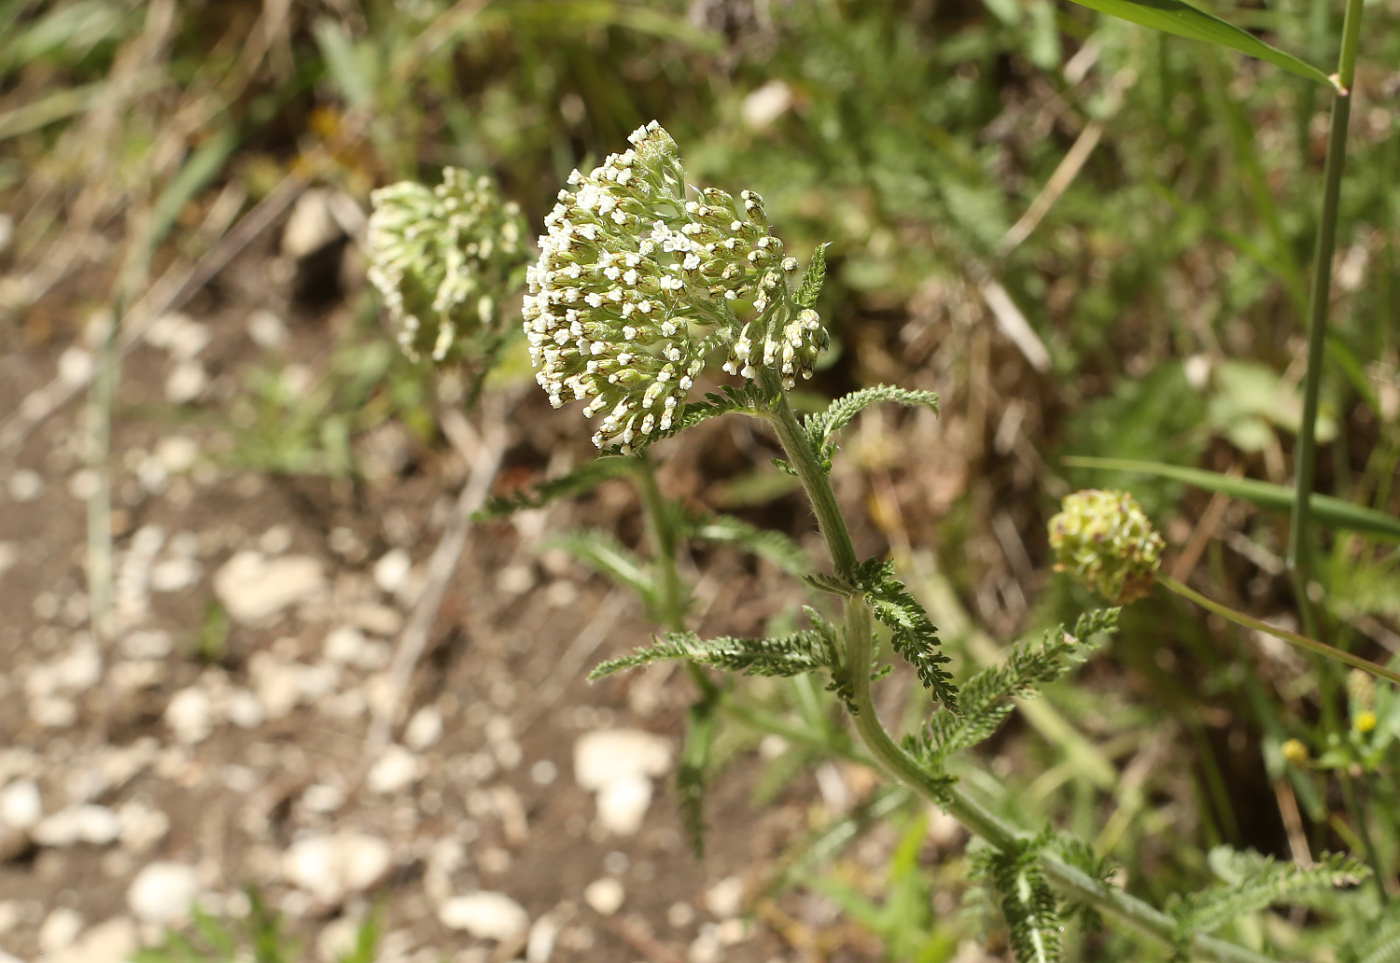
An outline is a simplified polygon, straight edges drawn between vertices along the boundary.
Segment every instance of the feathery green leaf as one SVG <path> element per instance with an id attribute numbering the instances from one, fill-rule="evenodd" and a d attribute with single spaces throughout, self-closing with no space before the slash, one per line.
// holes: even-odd
<path id="1" fill-rule="evenodd" d="M 560 548 L 621 586 L 633 590 L 649 608 L 655 605 L 656 590 L 650 567 L 631 550 L 609 535 L 594 531 L 571 531 L 549 539 L 547 543 L 549 547 Z"/>
<path id="2" fill-rule="evenodd" d="M 801 308 L 814 308 L 823 286 L 825 277 L 825 252 L 830 243 L 825 243 L 818 246 L 814 252 L 806 270 L 793 296 L 794 302 Z"/>
<path id="3" fill-rule="evenodd" d="M 924 609 L 906 590 L 902 582 L 895 578 L 893 562 L 871 559 L 860 564 L 857 574 L 858 587 L 871 606 L 876 619 L 891 629 L 891 644 L 895 651 L 913 666 L 920 680 L 946 708 L 953 712 L 959 712 L 958 694 L 951 675 L 943 666 L 951 660 L 942 651 L 937 632 Z"/>
<path id="4" fill-rule="evenodd" d="M 833 401 L 824 411 L 806 416 L 803 424 L 814 449 L 828 471 L 835 448 L 829 437 L 843 428 L 865 407 L 879 403 L 894 403 L 912 407 L 923 406 L 938 412 L 938 394 L 927 391 L 915 391 L 887 385 L 878 385 L 858 390 Z"/>
<path id="5" fill-rule="evenodd" d="M 686 532 L 693 538 L 711 543 L 736 545 L 771 563 L 783 571 L 801 577 L 809 565 L 806 554 L 792 538 L 778 531 L 760 528 L 733 516 L 720 514 L 687 517 L 682 523 Z"/>
<path id="6" fill-rule="evenodd" d="M 637 459 L 633 456 L 601 456 L 558 478 L 546 481 L 535 487 L 493 497 L 473 515 L 474 520 L 483 521 L 507 516 L 518 511 L 542 507 L 555 501 L 588 492 L 604 481 L 626 473 L 636 467 Z"/>
<path id="7" fill-rule="evenodd" d="M 1092 638 L 1116 628 L 1119 608 L 1105 608 L 1086 613 L 1078 619 L 1072 630 L 1060 625 L 1045 634 L 1038 644 L 1019 643 L 1013 647 L 1003 664 L 983 670 L 962 686 L 959 693 L 961 716 L 940 712 L 928 723 L 925 746 L 919 755 L 928 765 L 937 766 L 954 753 L 976 745 L 992 735 L 1014 708 L 1013 698 L 1033 696 L 1045 685 L 1060 678 L 1092 651 Z"/>
<path id="8" fill-rule="evenodd" d="M 590 673 L 589 680 L 595 680 L 614 673 L 666 661 L 687 661 L 757 676 L 793 676 L 828 666 L 830 657 L 827 641 L 821 629 L 810 629 L 775 638 L 749 638 L 721 637 L 702 639 L 693 633 L 669 633 L 654 640 L 652 645 L 634 650 L 631 654 L 603 662 Z"/>
<path id="9" fill-rule="evenodd" d="M 1311 891 L 1352 884 L 1366 878 L 1370 871 L 1364 864 L 1345 854 L 1328 854 L 1312 865 L 1284 862 L 1252 852 L 1239 852 L 1226 847 L 1218 847 L 1210 853 L 1210 863 L 1222 880 L 1220 884 L 1178 900 L 1172 908 L 1183 936 L 1209 932 L 1242 915 L 1258 912 L 1276 903 L 1289 902 Z"/>
<path id="10" fill-rule="evenodd" d="M 1062 958 L 1061 934 L 1065 918 L 1038 862 L 1037 856 L 1054 838 L 1048 830 L 1007 850 L 982 850 L 976 856 L 973 869 L 1001 896 L 1001 908 L 1009 928 L 1012 948 L 1019 963 L 1058 963 Z"/>
<path id="11" fill-rule="evenodd" d="M 676 773 L 676 784 L 682 823 L 692 852 L 697 860 L 703 858 L 705 850 L 704 798 L 707 768 L 716 730 L 715 723 L 716 700 L 706 697 L 688 709 L 686 735 Z"/>

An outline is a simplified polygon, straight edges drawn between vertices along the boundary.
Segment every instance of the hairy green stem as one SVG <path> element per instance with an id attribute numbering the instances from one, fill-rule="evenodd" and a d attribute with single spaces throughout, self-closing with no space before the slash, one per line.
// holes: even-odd
<path id="1" fill-rule="evenodd" d="M 1028 838 L 956 784 L 949 787 L 935 781 L 910 755 L 897 745 L 880 722 L 873 703 L 870 668 L 873 648 L 873 617 L 865 598 L 854 596 L 846 599 L 846 639 L 845 662 L 851 681 L 855 728 L 881 770 L 946 811 L 998 849 L 1007 850 Z M 781 392 L 766 416 L 774 429 L 792 467 L 805 488 L 838 576 L 852 581 L 859 563 L 845 520 L 838 507 L 828 475 L 819 462 L 810 440 Z M 1171 944 L 1175 928 L 1173 918 L 1114 886 L 1096 880 L 1051 854 L 1043 853 L 1038 857 L 1048 879 L 1069 897 L 1084 902 L 1144 934 Z M 1202 955 L 1226 963 L 1268 963 L 1270 958 L 1217 938 L 1197 934 L 1191 946 Z"/>
<path id="2" fill-rule="evenodd" d="M 1307 636 L 1270 625 L 1213 600 L 1158 571 L 1156 578 L 1161 585 L 1184 598 L 1240 626 L 1272 635 L 1322 657 L 1335 660 L 1395 683 L 1400 683 L 1400 673 Z"/>
<path id="3" fill-rule="evenodd" d="M 1315 243 L 1309 316 L 1303 410 L 1295 458 L 1294 498 L 1290 522 L 1288 564 L 1293 576 L 1306 632 L 1316 635 L 1317 625 L 1309 590 L 1312 579 L 1311 536 L 1311 494 L 1313 489 L 1316 452 L 1315 431 L 1330 291 L 1331 269 L 1335 247 L 1341 182 L 1345 165 L 1353 85 L 1363 0 L 1347 0 L 1336 82 L 1338 89 L 1332 105 L 1325 169 L 1321 217 Z"/>

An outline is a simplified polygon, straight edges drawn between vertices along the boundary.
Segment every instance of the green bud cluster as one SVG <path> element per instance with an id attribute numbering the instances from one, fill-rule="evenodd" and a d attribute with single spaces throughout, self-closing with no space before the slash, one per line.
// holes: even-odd
<path id="1" fill-rule="evenodd" d="M 1049 523 L 1049 541 L 1055 556 L 1055 571 L 1068 571 L 1078 582 L 1115 604 L 1125 604 L 1147 595 L 1150 591 L 1165 543 L 1136 501 L 1125 491 L 1084 490 L 1070 495 L 1063 500 L 1062 509 Z"/>
<path id="2" fill-rule="evenodd" d="M 799 263 L 784 254 L 782 242 L 771 234 L 760 196 L 747 190 L 736 198 L 719 189 L 687 189 L 675 141 L 654 121 L 630 135 L 631 149 L 611 156 L 587 175 L 574 171 L 545 223 L 538 263 L 526 273 L 529 286 L 523 309 L 524 326 L 538 380 L 556 407 L 573 400 L 585 401 L 585 416 L 604 415 L 593 440 L 598 447 L 634 451 L 670 431 L 709 355 L 726 348 L 725 370 L 755 380 L 762 364 L 791 388 L 798 376 L 810 377 L 817 357 L 829 339 L 815 312 L 793 304 L 788 279 Z M 745 322 L 734 309 L 751 302 L 753 318 Z"/>
<path id="3" fill-rule="evenodd" d="M 441 185 L 431 189 L 414 182 L 401 182 L 373 192 L 368 236 L 371 258 L 368 277 L 382 295 L 405 354 L 416 360 L 423 355 L 439 362 L 459 352 L 476 334 L 494 332 L 499 328 L 498 295 L 509 286 L 511 275 L 526 263 L 524 225 L 517 204 L 505 201 L 489 178 L 446 167 Z"/>

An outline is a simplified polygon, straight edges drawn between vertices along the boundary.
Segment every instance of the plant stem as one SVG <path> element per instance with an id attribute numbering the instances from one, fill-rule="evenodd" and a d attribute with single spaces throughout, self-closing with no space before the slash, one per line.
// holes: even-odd
<path id="1" fill-rule="evenodd" d="M 1307 636 L 1276 627 L 1247 615 L 1209 598 L 1164 574 L 1159 572 L 1156 576 L 1158 582 L 1171 591 L 1238 625 L 1275 636 L 1320 656 L 1338 661 L 1400 685 L 1400 673 L 1357 656 Z"/>
<path id="2" fill-rule="evenodd" d="M 858 595 L 846 598 L 846 664 L 852 685 L 853 723 L 865 746 L 886 774 L 941 808 L 998 849 L 1006 850 L 1029 838 L 996 815 L 958 785 L 946 786 L 934 781 L 913 758 L 894 742 L 879 720 L 873 703 L 870 666 L 872 661 L 873 618 L 867 601 Z M 766 415 L 808 496 L 838 576 L 852 581 L 859 561 L 827 475 L 785 397 L 780 392 Z M 1048 879 L 1066 894 L 1118 919 L 1139 932 L 1170 944 L 1176 927 L 1174 919 L 1116 887 L 1093 878 L 1049 853 L 1041 853 L 1039 859 Z M 1268 963 L 1270 958 L 1223 940 L 1196 934 L 1191 945 L 1200 954 L 1225 963 Z"/>
<path id="3" fill-rule="evenodd" d="M 682 585 L 676 561 L 678 540 L 676 536 L 673 513 L 661 493 L 657 482 L 653 462 L 644 452 L 637 459 L 636 479 L 641 496 L 649 539 L 652 547 L 654 567 L 659 577 L 658 591 L 660 620 L 670 632 L 684 632 L 687 628 L 685 621 L 688 593 Z M 686 669 L 704 701 L 712 701 L 719 693 L 719 688 L 702 667 L 692 662 L 685 662 Z"/>
<path id="4" fill-rule="evenodd" d="M 1294 498 L 1290 523 L 1288 564 L 1293 577 L 1306 632 L 1316 634 L 1316 620 L 1308 590 L 1312 580 L 1311 511 L 1310 497 L 1313 489 L 1316 452 L 1315 431 L 1330 291 L 1331 269 L 1335 247 L 1341 182 L 1346 159 L 1347 137 L 1363 0 L 1347 0 L 1336 82 L 1338 87 L 1332 106 L 1324 176 L 1324 190 L 1321 215 L 1314 252 L 1311 296 L 1309 305 L 1308 336 L 1303 409 L 1295 460 Z"/>

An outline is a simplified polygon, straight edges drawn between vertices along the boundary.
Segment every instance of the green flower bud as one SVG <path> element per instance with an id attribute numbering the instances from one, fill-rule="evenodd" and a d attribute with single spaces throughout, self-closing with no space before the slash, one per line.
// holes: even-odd
<path id="1" fill-rule="evenodd" d="M 504 200 L 488 177 L 473 178 L 461 169 L 445 168 L 442 183 L 433 190 L 413 182 L 402 182 L 374 191 L 368 237 L 372 261 L 367 276 L 383 296 L 403 351 L 414 360 L 425 355 L 438 362 L 460 354 L 478 335 L 499 333 L 500 320 L 496 307 L 500 294 L 510 286 L 512 274 L 525 264 L 524 227 L 518 205 Z"/>
<path id="2" fill-rule="evenodd" d="M 795 266 L 769 228 L 759 195 L 745 190 L 737 200 L 719 189 L 688 190 L 675 142 L 655 121 L 631 134 L 632 149 L 607 157 L 602 165 L 586 175 L 574 171 L 546 222 L 539 261 L 527 274 L 529 292 L 523 305 L 524 324 L 538 381 L 556 407 L 574 399 L 585 401 L 585 416 L 604 415 L 593 440 L 598 447 L 633 451 L 670 432 L 709 354 L 727 347 L 726 371 L 754 380 L 765 365 L 789 388 L 799 375 L 808 377 L 827 336 L 814 311 L 798 311 L 786 281 Z M 751 302 L 756 316 L 747 322 L 735 315 L 734 302 Z"/>
<path id="3" fill-rule="evenodd" d="M 1149 594 L 1165 543 L 1134 499 L 1126 492 L 1086 490 L 1069 495 L 1063 500 L 1062 509 L 1049 523 L 1049 542 L 1055 554 L 1055 570 L 1068 572 L 1079 582 L 1115 604 L 1125 604 Z"/>

